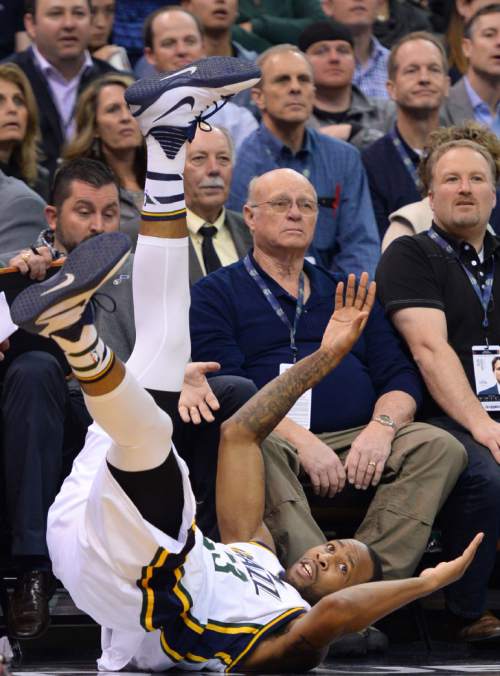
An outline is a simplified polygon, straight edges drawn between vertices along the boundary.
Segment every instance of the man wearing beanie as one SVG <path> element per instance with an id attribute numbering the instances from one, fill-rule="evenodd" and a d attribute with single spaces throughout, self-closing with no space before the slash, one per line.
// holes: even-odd
<path id="1" fill-rule="evenodd" d="M 306 55 L 313 69 L 314 82 L 316 89 L 313 112 L 309 124 L 324 133 L 349 142 L 361 149 L 366 147 L 388 132 L 394 118 L 395 110 L 393 102 L 385 99 L 368 98 L 357 86 L 352 84 L 355 67 L 354 42 L 350 29 L 344 25 L 330 20 L 315 23 L 305 29 L 299 37 L 299 47 Z"/>

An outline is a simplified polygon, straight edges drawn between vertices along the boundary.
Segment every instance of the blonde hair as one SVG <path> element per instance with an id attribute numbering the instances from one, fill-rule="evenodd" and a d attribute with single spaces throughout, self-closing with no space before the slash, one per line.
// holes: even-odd
<path id="1" fill-rule="evenodd" d="M 434 168 L 438 160 L 449 150 L 455 147 L 467 147 L 477 151 L 486 159 L 490 168 L 494 185 L 498 183 L 500 176 L 500 141 L 496 135 L 483 125 L 473 121 L 469 121 L 461 125 L 439 128 L 430 135 L 418 169 L 426 195 L 430 187 Z"/>
<path id="2" fill-rule="evenodd" d="M 0 80 L 6 81 L 11 83 L 18 87 L 23 96 L 28 114 L 27 117 L 27 124 L 24 139 L 14 147 L 10 161 L 19 171 L 21 176 L 28 184 L 32 186 L 36 183 L 38 176 L 38 143 L 40 136 L 38 118 L 38 110 L 35 98 L 29 80 L 21 69 L 16 64 L 10 63 L 5 64 L 0 64 Z"/>
<path id="3" fill-rule="evenodd" d="M 107 165 L 107 161 L 101 149 L 101 145 L 96 137 L 97 123 L 97 109 L 100 92 L 107 86 L 118 85 L 125 89 L 136 81 L 130 76 L 118 73 L 107 73 L 91 82 L 81 94 L 78 100 L 75 113 L 76 132 L 72 141 L 64 147 L 62 156 L 64 160 L 73 160 L 77 158 L 85 157 L 98 160 Z M 144 185 L 146 165 L 145 145 L 137 148 L 134 164 L 134 171 L 138 185 Z"/>

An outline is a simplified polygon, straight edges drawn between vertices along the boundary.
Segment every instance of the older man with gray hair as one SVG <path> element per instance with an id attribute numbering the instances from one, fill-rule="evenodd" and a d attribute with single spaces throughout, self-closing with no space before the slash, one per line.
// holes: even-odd
<path id="1" fill-rule="evenodd" d="M 230 134 L 225 128 L 213 126 L 209 133 L 199 129 L 192 142 L 188 147 L 185 168 L 185 197 L 187 209 L 187 222 L 190 240 L 190 254 L 189 267 L 191 284 L 195 283 L 198 279 L 222 266 L 233 263 L 245 255 L 252 245 L 252 236 L 240 213 L 226 209 L 224 205 L 228 196 L 234 164 L 234 147 Z"/>

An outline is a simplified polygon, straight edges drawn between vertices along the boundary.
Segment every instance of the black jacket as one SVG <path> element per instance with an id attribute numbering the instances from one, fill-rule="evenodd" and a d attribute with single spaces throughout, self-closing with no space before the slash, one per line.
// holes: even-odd
<path id="1" fill-rule="evenodd" d="M 45 77 L 38 67 L 31 47 L 24 51 L 13 55 L 7 60 L 16 64 L 24 71 L 30 82 L 38 105 L 40 122 L 41 138 L 41 147 L 43 154 L 42 164 L 49 170 L 51 177 L 55 171 L 62 146 L 64 142 L 64 137 L 59 114 L 51 95 L 49 87 Z M 96 59 L 92 59 L 93 65 L 85 70 L 80 78 L 79 93 L 92 81 L 102 75 L 115 69 L 106 62 Z"/>

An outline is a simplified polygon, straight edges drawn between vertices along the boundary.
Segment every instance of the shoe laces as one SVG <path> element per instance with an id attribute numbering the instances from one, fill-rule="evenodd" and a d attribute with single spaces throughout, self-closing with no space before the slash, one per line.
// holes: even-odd
<path id="1" fill-rule="evenodd" d="M 221 109 L 229 100 L 234 95 L 223 96 L 220 101 L 214 101 L 206 107 L 210 108 L 213 104 L 214 108 L 205 113 L 204 111 L 200 112 L 190 124 L 187 129 L 186 136 L 188 141 L 191 142 L 195 135 L 198 128 L 205 132 L 210 132 L 212 128 L 211 124 L 207 122 L 207 119 L 211 117 Z"/>

